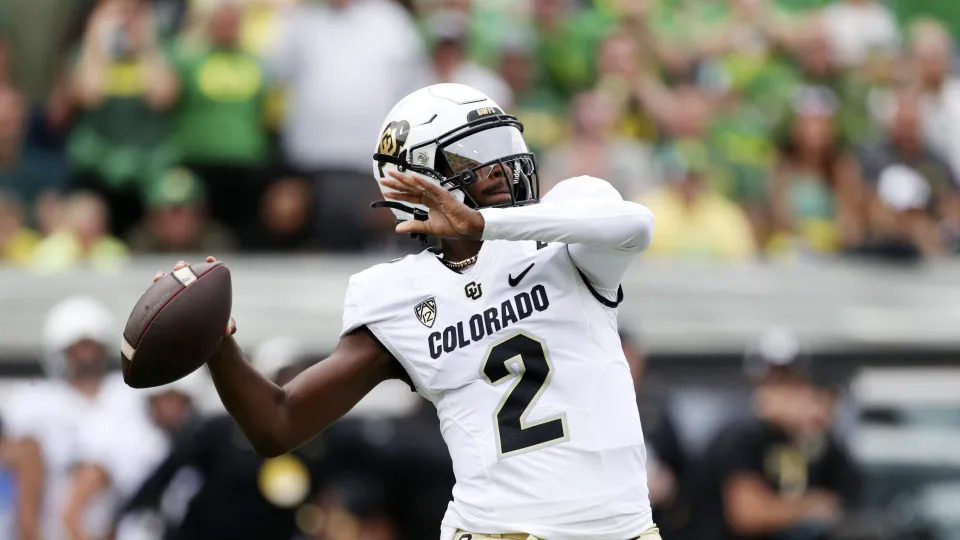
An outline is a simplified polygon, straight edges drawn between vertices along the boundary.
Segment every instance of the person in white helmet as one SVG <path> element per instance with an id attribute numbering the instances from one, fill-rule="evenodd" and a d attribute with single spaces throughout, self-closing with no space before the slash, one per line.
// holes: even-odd
<path id="1" fill-rule="evenodd" d="M 107 374 L 116 345 L 117 330 L 111 312 L 96 299 L 81 296 L 64 299 L 50 310 L 42 329 L 44 380 L 24 383 L 11 398 L 3 412 L 15 456 L 14 471 L 18 478 L 17 487 L 19 537 L 25 539 L 52 539 L 67 538 L 61 519 L 69 487 L 82 427 L 99 410 L 128 411 L 143 398 L 127 387 L 119 375 Z M 87 526 L 88 532 L 104 531 L 109 517 L 103 508 L 102 514 L 91 512 Z"/>
<path id="2" fill-rule="evenodd" d="M 171 449 L 168 455 L 151 471 L 147 470 L 149 476 L 123 508 L 121 517 L 136 515 L 159 507 L 166 518 L 165 533 L 154 538 L 184 540 L 289 540 L 298 530 L 296 517 L 298 509 L 309 503 L 319 484 L 320 470 L 326 452 L 323 441 L 275 459 L 264 459 L 258 456 L 228 414 L 217 414 L 205 419 L 188 438 L 181 438 Z M 305 359 L 301 345 L 293 338 L 277 337 L 263 342 L 253 351 L 252 364 L 262 375 L 279 384 L 284 384 L 303 369 Z M 184 470 L 192 470 L 198 478 L 193 496 L 185 497 L 177 484 Z M 170 493 L 179 494 L 183 507 L 177 516 L 170 512 Z"/>
<path id="3" fill-rule="evenodd" d="M 90 415 L 81 428 L 76 447 L 75 466 L 62 516 L 65 528 L 73 538 L 85 538 L 90 513 L 99 512 L 98 503 L 109 508 L 108 518 L 112 524 L 120 506 L 132 497 L 151 472 L 167 455 L 174 440 L 190 440 L 199 422 L 193 404 L 195 397 L 205 390 L 203 386 L 203 372 L 198 371 L 186 377 L 166 385 L 148 389 L 143 393 L 147 399 L 127 411 L 101 409 Z M 114 536 L 118 540 L 148 539 L 156 537 L 156 521 L 149 516 L 136 516 L 121 523 Z M 119 426 L 117 421 L 121 416 L 124 420 Z"/>
<path id="4" fill-rule="evenodd" d="M 617 308 L 624 297 L 620 281 L 635 256 L 650 244 L 654 222 L 649 209 L 623 199 L 608 182 L 586 176 L 560 182 L 541 201 L 536 160 L 523 139 L 521 124 L 478 90 L 458 84 L 438 84 L 416 91 L 397 103 L 382 125 L 373 160 L 373 172 L 387 200 L 375 204 L 392 209 L 398 221 L 397 232 L 440 238 L 439 247 L 373 267 L 351 277 L 347 292 L 340 341 L 330 357 L 312 366 L 281 388 L 249 365 L 233 338 L 227 336 L 207 364 L 223 403 L 259 453 L 276 456 L 300 445 L 348 411 L 384 379 L 402 378 L 436 406 L 443 436 L 452 458 L 456 482 L 441 528 L 441 539 L 660 540 L 651 516 L 645 468 L 646 455 L 632 379 L 617 331 Z"/>

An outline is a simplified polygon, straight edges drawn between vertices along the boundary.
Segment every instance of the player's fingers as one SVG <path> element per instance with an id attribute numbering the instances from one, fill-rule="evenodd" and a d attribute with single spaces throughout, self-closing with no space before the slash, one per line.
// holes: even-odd
<path id="1" fill-rule="evenodd" d="M 405 192 L 412 192 L 413 188 L 405 184 L 395 180 L 385 178 L 379 181 L 385 187 L 398 191 Z"/>
<path id="2" fill-rule="evenodd" d="M 165 274 L 163 271 L 158 271 L 155 275 L 152 280 L 155 283 L 162 278 Z"/>
<path id="3" fill-rule="evenodd" d="M 207 263 L 211 263 L 216 262 L 216 258 L 213 256 L 207 256 L 205 260 Z"/>
<path id="4" fill-rule="evenodd" d="M 414 176 L 413 180 L 417 186 L 438 199 L 441 199 L 446 196 L 450 196 L 449 192 L 445 189 L 434 183 L 420 176 Z"/>
<path id="5" fill-rule="evenodd" d="M 398 171 L 392 170 L 393 171 L 388 171 L 388 175 L 400 183 L 410 187 L 412 189 L 416 189 L 417 185 L 415 181 L 413 176 L 408 174 L 402 173 Z"/>
<path id="6" fill-rule="evenodd" d="M 410 220 L 398 224 L 394 230 L 398 233 L 412 233 L 429 234 L 429 230 L 426 224 L 426 222 L 417 220 Z"/>
<path id="7" fill-rule="evenodd" d="M 189 265 L 185 261 L 181 260 L 174 265 L 173 270 L 175 271 L 186 267 Z"/>
<path id="8" fill-rule="evenodd" d="M 232 317 L 230 317 L 225 330 L 225 336 L 228 337 L 236 333 L 237 329 L 236 320 Z"/>
<path id="9" fill-rule="evenodd" d="M 412 194 L 399 192 L 385 192 L 384 197 L 389 199 L 403 201 L 412 203 L 417 204 L 421 204 L 423 201 L 423 197 L 419 195 Z"/>

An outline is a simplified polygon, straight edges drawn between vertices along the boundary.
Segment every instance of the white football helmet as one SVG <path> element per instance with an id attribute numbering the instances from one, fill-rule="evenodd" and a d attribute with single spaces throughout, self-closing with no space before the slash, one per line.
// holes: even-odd
<path id="1" fill-rule="evenodd" d="M 391 110 L 382 126 L 373 160 L 373 172 L 382 192 L 391 191 L 378 182 L 391 170 L 416 172 L 449 191 L 466 204 L 475 208 L 481 207 L 463 189 L 479 179 L 501 174 L 510 176 L 512 201 L 495 206 L 515 206 L 539 202 L 538 170 L 534 155 L 530 152 L 522 136 L 522 125 L 515 117 L 505 114 L 493 100 L 471 87 L 459 84 L 443 83 L 425 87 L 406 96 Z M 389 207 L 399 221 L 426 219 L 428 209 L 422 205 L 387 200 L 373 203 L 373 207 Z"/>
<path id="2" fill-rule="evenodd" d="M 48 376 L 61 377 L 66 375 L 67 363 L 65 352 L 70 346 L 84 339 L 88 339 L 98 342 L 110 351 L 115 344 L 117 330 L 112 312 L 101 302 L 93 297 L 80 295 L 66 298 L 60 301 L 51 308 L 47 315 L 42 328 L 43 368 Z"/>

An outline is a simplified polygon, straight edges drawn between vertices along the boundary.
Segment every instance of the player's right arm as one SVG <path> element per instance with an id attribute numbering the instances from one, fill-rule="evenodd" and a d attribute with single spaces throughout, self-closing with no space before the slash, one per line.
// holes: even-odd
<path id="1" fill-rule="evenodd" d="M 293 450 L 320 432 L 347 412 L 377 385 L 386 380 L 403 376 L 402 367 L 362 326 L 343 335 L 331 356 L 307 369 L 281 388 L 257 371 L 245 357 L 232 335 L 235 330 L 232 319 L 226 337 L 207 364 L 217 391 L 227 411 L 236 421 L 258 454 L 265 457 L 273 457 Z M 187 265 L 181 262 L 173 270 Z M 208 256 L 208 263 L 216 260 Z"/>
<path id="2" fill-rule="evenodd" d="M 226 337 L 208 364 L 216 388 L 226 409 L 238 423 L 258 454 L 269 458 L 285 453 L 301 445 L 346 413 L 377 385 L 388 379 L 400 377 L 399 365 L 365 330 L 359 329 L 342 337 L 331 356 L 304 371 L 283 387 L 278 386 L 258 372 L 245 358 L 233 337 Z"/>

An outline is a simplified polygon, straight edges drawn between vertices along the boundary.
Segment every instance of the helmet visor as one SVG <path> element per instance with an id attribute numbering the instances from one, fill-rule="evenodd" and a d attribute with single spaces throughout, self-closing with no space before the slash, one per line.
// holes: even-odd
<path id="1" fill-rule="evenodd" d="M 518 128 L 514 126 L 500 126 L 476 132 L 442 146 L 439 152 L 445 164 L 439 164 L 441 169 L 446 168 L 445 173 L 452 177 L 460 176 L 469 171 L 473 173 L 473 181 L 485 181 L 491 178 L 504 178 L 510 182 L 514 204 L 536 198 L 536 164 Z"/>
<path id="2" fill-rule="evenodd" d="M 443 156 L 454 175 L 458 175 L 466 171 L 502 158 L 530 152 L 519 129 L 513 126 L 500 126 L 474 133 L 468 136 L 447 144 L 441 150 Z"/>

